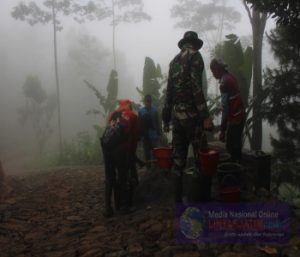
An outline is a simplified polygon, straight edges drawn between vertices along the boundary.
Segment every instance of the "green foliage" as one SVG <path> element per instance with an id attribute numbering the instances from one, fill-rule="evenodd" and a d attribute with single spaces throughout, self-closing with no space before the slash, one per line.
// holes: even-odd
<path id="1" fill-rule="evenodd" d="M 103 132 L 104 128 L 97 126 L 93 126 L 96 131 L 96 137 L 92 136 L 87 132 L 85 131 L 77 133 L 76 137 L 69 142 L 64 142 L 63 147 L 63 151 L 61 155 L 56 152 L 49 152 L 45 153 L 41 156 L 34 161 L 36 162 L 31 165 L 38 167 L 53 167 L 61 165 L 66 166 L 95 165 L 99 165 L 103 163 L 103 157 L 99 139 Z"/>
<path id="2" fill-rule="evenodd" d="M 57 103 L 55 95 L 48 95 L 42 87 L 41 82 L 37 76 L 28 76 L 25 81 L 23 88 L 23 94 L 26 99 L 26 104 L 17 110 L 20 120 L 21 124 L 24 125 L 27 123 L 31 123 L 34 132 L 39 146 L 39 151 L 41 154 L 44 149 L 46 143 L 49 139 L 53 132 L 51 121 L 53 117 L 54 111 L 56 108 Z"/>
<path id="3" fill-rule="evenodd" d="M 107 96 L 105 104 L 105 111 L 107 112 L 111 112 L 115 109 L 117 101 L 118 89 L 118 74 L 116 70 L 112 70 L 110 74 L 109 83 L 108 81 L 107 90 Z"/>
<path id="4" fill-rule="evenodd" d="M 273 155 L 283 162 L 297 161 L 300 157 L 300 116 L 299 112 L 300 106 L 300 90 L 299 85 L 300 81 L 299 77 L 300 65 L 299 61 L 300 57 L 300 44 L 296 37 L 300 32 L 300 28 L 286 27 L 278 27 L 276 30 L 272 31 L 268 38 L 271 44 L 272 50 L 279 61 L 280 67 L 273 69 L 267 68 L 264 75 L 265 81 L 265 86 L 268 93 L 268 97 L 262 106 L 264 116 L 272 125 L 276 123 L 278 130 L 278 138 L 271 137 L 271 143 L 274 149 Z"/>
<path id="5" fill-rule="evenodd" d="M 207 96 L 207 104 L 208 110 L 212 118 L 213 117 L 218 116 L 221 112 L 220 106 L 220 102 L 221 96 L 216 96 L 218 97 L 213 98 L 209 96 Z"/>
<path id="6" fill-rule="evenodd" d="M 60 165 L 98 165 L 103 162 L 102 153 L 100 145 L 100 141 L 98 139 L 100 136 L 101 131 L 104 131 L 98 126 L 97 140 L 90 136 L 89 132 L 79 132 L 76 138 L 69 143 L 65 142 L 63 146 L 63 153 L 59 161 Z"/>
<path id="7" fill-rule="evenodd" d="M 255 7 L 264 12 L 271 13 L 273 18 L 277 19 L 276 20 L 278 25 L 284 25 L 298 27 L 300 26 L 300 16 L 299 18 L 300 3 L 299 1 L 291 0 L 279 0 L 281 1 L 275 0 L 246 0 L 247 2 L 252 3 Z"/>
<path id="8" fill-rule="evenodd" d="M 161 81 L 163 77 L 161 73 L 161 69 L 160 65 L 155 65 L 154 61 L 150 57 L 146 57 L 145 60 L 143 74 L 143 81 L 142 90 L 141 90 L 137 88 L 138 91 L 141 96 L 142 99 L 144 95 L 150 94 L 152 97 L 153 104 L 157 107 L 159 107 L 160 103 L 160 95 Z"/>
<path id="9" fill-rule="evenodd" d="M 252 47 L 249 46 L 244 50 L 239 39 L 235 34 L 231 34 L 226 36 L 227 40 L 222 43 L 217 45 L 215 49 L 215 54 L 217 58 L 223 59 L 228 66 L 230 71 L 235 75 L 238 81 L 240 88 L 242 98 L 243 102 L 246 107 L 248 106 L 249 93 L 251 84 L 252 72 Z"/>
<path id="10" fill-rule="evenodd" d="M 115 108 L 117 103 L 118 87 L 118 74 L 116 70 L 112 70 L 110 74 L 110 76 L 107 87 L 107 96 L 105 96 L 93 85 L 89 82 L 85 80 L 84 81 L 88 88 L 93 91 L 95 95 L 98 99 L 100 105 L 104 111 L 97 109 L 92 109 L 87 112 L 87 114 L 102 114 L 103 117 L 106 117 L 108 113 L 112 112 Z"/>

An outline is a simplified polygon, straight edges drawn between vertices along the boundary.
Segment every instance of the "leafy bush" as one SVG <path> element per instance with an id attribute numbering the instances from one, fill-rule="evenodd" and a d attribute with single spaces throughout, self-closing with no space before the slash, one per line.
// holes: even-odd
<path id="1" fill-rule="evenodd" d="M 76 138 L 71 140 L 71 142 L 64 142 L 63 146 L 63 150 L 61 156 L 56 152 L 44 154 L 34 162 L 31 166 L 38 167 L 51 167 L 63 165 L 99 165 L 103 163 L 103 159 L 102 152 L 99 139 L 103 132 L 104 128 L 95 125 L 94 127 L 96 131 L 96 136 L 91 136 L 88 132 L 84 131 L 77 134 Z"/>
<path id="2" fill-rule="evenodd" d="M 96 138 L 92 137 L 88 132 L 79 132 L 76 138 L 69 143 L 65 143 L 63 147 L 63 151 L 61 159 L 59 161 L 60 164 L 65 165 L 100 165 L 103 161 L 99 138 L 104 129 L 98 126 L 94 126 L 97 132 L 96 134 Z"/>

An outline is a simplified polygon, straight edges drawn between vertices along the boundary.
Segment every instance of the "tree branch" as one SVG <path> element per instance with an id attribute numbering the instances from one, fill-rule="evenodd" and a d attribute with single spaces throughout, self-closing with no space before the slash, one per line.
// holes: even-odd
<path id="1" fill-rule="evenodd" d="M 252 18 L 249 6 L 246 4 L 246 0 L 242 0 L 244 6 L 248 15 L 251 25 L 253 21 L 253 18 Z"/>

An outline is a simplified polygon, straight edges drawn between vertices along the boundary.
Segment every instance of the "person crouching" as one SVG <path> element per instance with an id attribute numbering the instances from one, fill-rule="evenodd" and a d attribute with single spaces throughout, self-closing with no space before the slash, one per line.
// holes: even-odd
<path id="1" fill-rule="evenodd" d="M 129 99 L 119 100 L 119 107 L 110 114 L 105 131 L 101 139 L 101 143 L 104 160 L 105 170 L 105 208 L 103 213 L 104 217 L 110 217 L 113 215 L 114 211 L 112 207 L 112 195 L 114 192 L 114 202 L 116 210 L 124 210 L 128 209 L 131 201 L 130 191 L 130 181 L 129 174 L 135 155 L 138 136 L 138 123 L 137 114 L 132 109 L 132 104 Z"/>

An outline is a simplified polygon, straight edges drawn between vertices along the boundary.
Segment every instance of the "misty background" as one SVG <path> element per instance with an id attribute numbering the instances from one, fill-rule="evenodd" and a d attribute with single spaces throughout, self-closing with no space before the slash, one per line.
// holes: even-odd
<path id="1" fill-rule="evenodd" d="M 10 163 L 30 157 L 35 150 L 35 136 L 30 125 L 21 127 L 17 110 L 26 103 L 22 90 L 26 77 L 30 75 L 38 77 L 47 93 L 55 94 L 55 80 L 53 54 L 53 30 L 51 23 L 43 25 L 39 24 L 33 26 L 15 19 L 11 16 L 12 8 L 18 4 L 20 0 L 1 0 L 0 5 L 0 79 L 0 159 L 5 163 Z M 110 71 L 113 67 L 112 46 L 112 28 L 109 20 L 88 22 L 79 25 L 71 18 L 62 18 L 63 30 L 57 34 L 58 59 L 58 66 L 60 78 L 60 90 L 62 118 L 62 132 L 65 140 L 72 140 L 78 132 L 87 131 L 94 134 L 93 124 L 104 125 L 104 119 L 99 116 L 87 115 L 86 113 L 89 109 L 98 107 L 99 103 L 93 92 L 87 88 L 83 80 L 87 80 L 98 88 L 101 92 L 105 93 Z M 152 20 L 134 24 L 119 24 L 116 29 L 117 68 L 119 76 L 119 89 L 118 98 L 129 98 L 138 103 L 142 103 L 136 88 L 141 88 L 142 84 L 145 56 L 151 57 L 155 63 L 160 65 L 163 74 L 167 74 L 169 62 L 179 51 L 177 44 L 187 29 L 175 28 L 176 19 L 171 18 L 170 9 L 175 4 L 176 0 L 144 0 L 144 11 L 151 16 Z M 251 43 L 251 25 L 241 1 L 226 0 L 227 6 L 233 6 L 241 15 L 241 20 L 233 30 L 224 30 L 222 41 L 225 39 L 225 35 L 233 33 L 237 35 L 242 39 Z M 206 41 L 203 37 L 204 45 L 200 52 L 203 56 L 209 81 L 209 93 L 216 94 L 216 83 L 209 70 L 210 54 Z M 264 123 L 263 136 L 263 150 L 267 151 L 271 150 L 269 139 L 270 133 L 275 133 L 275 129 Z M 263 48 L 263 67 L 268 66 L 273 67 L 275 64 L 266 41 Z M 46 145 L 51 149 L 57 148 L 58 142 L 57 115 L 56 112 L 53 121 L 54 132 L 51 141 Z M 273 20 L 267 19 L 266 34 L 274 25 Z"/>

